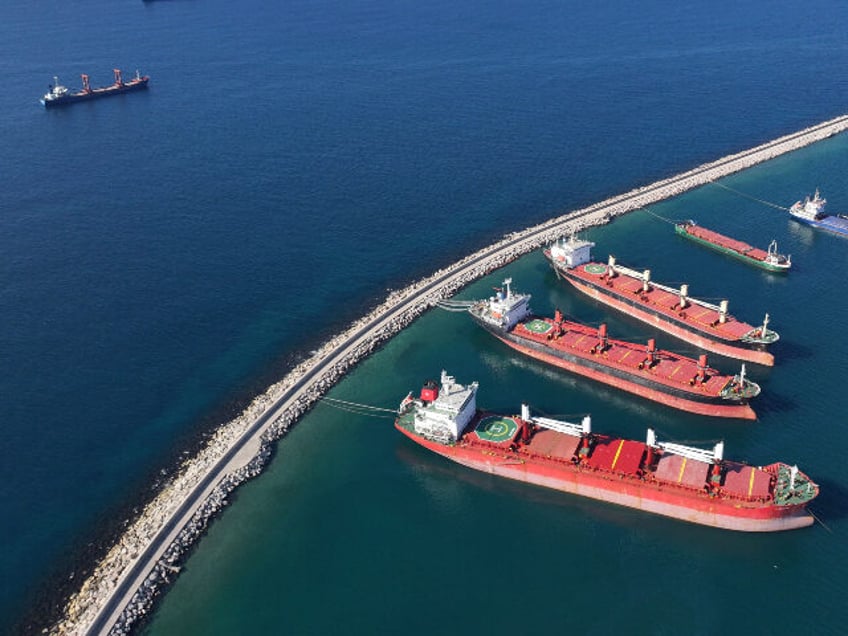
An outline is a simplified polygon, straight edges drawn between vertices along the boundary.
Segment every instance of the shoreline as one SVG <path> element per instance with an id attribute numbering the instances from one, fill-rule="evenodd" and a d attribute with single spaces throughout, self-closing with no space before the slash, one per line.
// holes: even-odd
<path id="1" fill-rule="evenodd" d="M 175 578 L 182 558 L 201 535 L 211 518 L 227 504 L 227 495 L 242 482 L 259 474 L 271 455 L 273 446 L 346 372 L 436 303 L 473 281 L 562 236 L 609 222 L 615 217 L 674 196 L 848 130 L 848 116 L 842 116 L 797 132 L 557 217 L 508 236 L 398 291 L 391 292 L 385 301 L 330 340 L 254 399 L 239 416 L 219 427 L 196 455 L 184 462 L 177 473 L 147 505 L 65 605 L 64 618 L 49 628 L 52 634 L 127 633 L 135 623 L 147 615 L 159 593 Z"/>

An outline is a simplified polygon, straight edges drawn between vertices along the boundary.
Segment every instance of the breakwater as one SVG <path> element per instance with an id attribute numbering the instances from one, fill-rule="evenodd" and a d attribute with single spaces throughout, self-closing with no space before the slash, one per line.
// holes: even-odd
<path id="1" fill-rule="evenodd" d="M 78 633 L 123 632 L 148 611 L 151 602 L 176 574 L 181 556 L 203 530 L 209 519 L 226 503 L 227 494 L 241 482 L 260 471 L 274 442 L 296 422 L 347 370 L 437 302 L 464 285 L 565 234 L 609 221 L 614 217 L 693 188 L 844 130 L 848 125 L 848 118 L 840 118 L 742 153 L 564 215 L 506 238 L 400 291 L 394 292 L 380 305 L 330 341 L 255 400 L 238 418 L 220 427 L 204 449 L 182 467 L 178 474 L 145 509 L 68 603 L 66 618 L 54 627 L 55 633 Z"/>

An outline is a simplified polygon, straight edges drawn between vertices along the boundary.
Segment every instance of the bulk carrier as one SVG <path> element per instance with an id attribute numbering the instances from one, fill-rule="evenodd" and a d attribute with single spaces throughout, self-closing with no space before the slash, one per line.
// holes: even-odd
<path id="1" fill-rule="evenodd" d="M 148 86 L 149 76 L 141 76 L 137 70 L 135 77 L 127 82 L 123 81 L 120 69 L 113 69 L 115 81 L 111 86 L 95 88 L 90 87 L 88 74 L 81 74 L 83 86 L 82 90 L 73 93 L 66 87 L 59 84 L 58 77 L 54 77 L 54 84 L 49 87 L 49 91 L 40 100 L 41 104 L 46 108 L 56 107 L 87 100 L 144 89 Z"/>
<path id="2" fill-rule="evenodd" d="M 676 233 L 699 244 L 771 272 L 787 272 L 791 266 L 791 257 L 777 252 L 777 241 L 772 240 L 766 251 L 743 242 L 723 235 L 698 225 L 694 221 L 690 220 L 685 222 L 674 224 Z"/>
<path id="3" fill-rule="evenodd" d="M 723 299 L 718 306 L 689 296 L 687 283 L 677 289 L 651 281 L 651 270 L 636 271 L 617 264 L 615 257 L 611 255 L 607 264 L 591 261 L 591 249 L 596 244 L 572 238 L 559 240 L 543 252 L 558 276 L 566 280 L 576 289 L 601 302 L 705 350 L 729 357 L 768 366 L 774 365 L 774 356 L 765 349 L 779 339 L 778 333 L 768 328 L 770 315 L 766 314 L 763 323 L 759 328 L 743 322 L 728 313 L 728 301 Z"/>
<path id="4" fill-rule="evenodd" d="M 534 316 L 529 305 L 530 295 L 514 293 L 511 287 L 512 279 L 505 279 L 504 288 L 488 299 L 470 303 L 468 310 L 475 322 L 513 349 L 540 361 L 670 407 L 701 415 L 754 420 L 757 416 L 747 401 L 759 394 L 760 387 L 746 378 L 744 363 L 741 372 L 734 376 L 724 375 L 709 367 L 706 354 L 696 360 L 658 349 L 653 339 L 648 340 L 647 345 L 609 338 L 605 323 L 596 329 L 564 318 L 560 311 L 556 309 L 553 319 Z"/>
<path id="5" fill-rule="evenodd" d="M 652 429 L 648 429 L 645 443 L 593 432 L 588 415 L 578 424 L 530 415 L 530 408 L 522 404 L 520 416 L 501 416 L 476 410 L 477 382 L 464 387 L 443 371 L 440 385 L 432 381 L 426 383 L 417 398 L 411 392 L 401 403 L 394 426 L 415 443 L 469 468 L 520 481 L 707 526 L 740 531 L 765 532 L 795 529 L 811 525 L 815 519 L 804 508 L 819 494 L 819 487 L 795 466 L 777 462 L 759 467 L 723 459 L 724 444 L 720 442 L 711 450 L 658 441 Z"/>
<path id="6" fill-rule="evenodd" d="M 808 225 L 842 235 L 848 235 L 848 218 L 844 215 L 828 215 L 823 212 L 826 204 L 826 199 L 822 198 L 817 188 L 812 200 L 808 195 L 803 202 L 798 201 L 790 207 L 790 214 L 795 220 Z"/>

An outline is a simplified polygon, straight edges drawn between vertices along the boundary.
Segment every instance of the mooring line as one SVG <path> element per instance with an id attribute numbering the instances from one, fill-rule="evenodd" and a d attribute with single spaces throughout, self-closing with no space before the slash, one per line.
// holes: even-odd
<path id="1" fill-rule="evenodd" d="M 647 207 L 643 207 L 642 210 L 652 216 L 653 216 L 659 220 L 666 222 L 670 224 L 675 225 L 682 222 L 681 221 L 677 221 L 666 218 L 654 212 Z"/>
<path id="2" fill-rule="evenodd" d="M 711 184 L 740 196 L 765 205 L 774 208 L 785 211 L 789 211 L 788 207 L 781 206 L 771 202 L 761 199 L 755 197 L 739 191 L 718 182 L 714 182 Z"/>
<path id="3" fill-rule="evenodd" d="M 379 407 L 342 400 L 326 397 L 322 397 L 320 401 L 340 410 L 370 417 L 391 419 L 397 415 L 397 410 Z M 379 413 L 389 413 L 393 415 L 382 415 Z"/>
<path id="4" fill-rule="evenodd" d="M 833 531 L 823 522 L 821 518 L 819 518 L 808 506 L 807 510 L 814 519 L 826 529 L 829 533 L 833 534 Z"/>

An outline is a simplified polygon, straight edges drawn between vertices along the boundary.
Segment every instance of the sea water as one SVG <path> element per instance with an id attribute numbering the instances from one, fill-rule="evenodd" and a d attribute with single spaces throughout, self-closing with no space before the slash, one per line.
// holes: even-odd
<path id="1" fill-rule="evenodd" d="M 775 2 L 765 9 L 725 3 L 643 3 L 636 7 L 584 3 L 364 2 L 90 2 L 80 4 L 11 2 L 0 8 L 3 158 L 0 162 L 0 326 L 2 431 L 0 630 L 40 629 L 62 586 L 79 580 L 99 546 L 202 437 L 322 341 L 398 287 L 514 230 L 843 113 L 847 49 L 843 4 Z M 766 274 L 682 240 L 660 219 L 639 211 L 588 233 L 602 259 L 609 253 L 667 283 L 689 282 L 692 295 L 729 300 L 734 314 L 756 324 L 767 310 L 781 335 L 774 369 L 750 366 L 749 375 L 763 386 L 756 423 L 719 422 L 671 411 L 517 357 L 462 316 L 431 311 L 356 369 L 332 392 L 335 397 L 390 407 L 444 367 L 462 382 L 481 381 L 480 404 L 513 412 L 525 400 L 546 414 L 593 414 L 596 429 L 639 438 L 650 424 L 667 440 L 726 441 L 728 458 L 796 463 L 823 486 L 814 510 L 826 524 L 791 534 L 754 536 L 714 531 L 476 474 L 416 448 L 384 421 L 317 406 L 281 444 L 267 473 L 241 489 L 195 551 L 148 628 L 151 633 L 318 633 L 539 631 L 567 627 L 595 633 L 714 633 L 720 630 L 772 633 L 806 629 L 838 634 L 844 621 L 846 496 L 842 458 L 845 368 L 844 240 L 795 224 L 783 212 L 708 186 L 651 208 L 664 219 L 688 218 L 763 248 L 774 237 L 795 263 L 787 277 Z M 846 137 L 839 136 L 727 179 L 727 186 L 785 206 L 820 186 L 833 212 L 846 209 Z M 607 322 L 613 336 L 645 340 L 651 330 L 572 293 L 559 283 L 536 252 L 460 292 L 463 298 L 486 296 L 509 274 L 541 314 L 557 306 L 585 323 Z M 72 88 L 83 71 L 95 86 L 110 84 L 112 67 L 151 75 L 150 90 L 44 112 L 37 100 L 55 76 Z M 659 337 L 662 346 L 694 354 L 674 339 Z M 727 372 L 739 365 L 717 357 L 712 362 Z"/>

